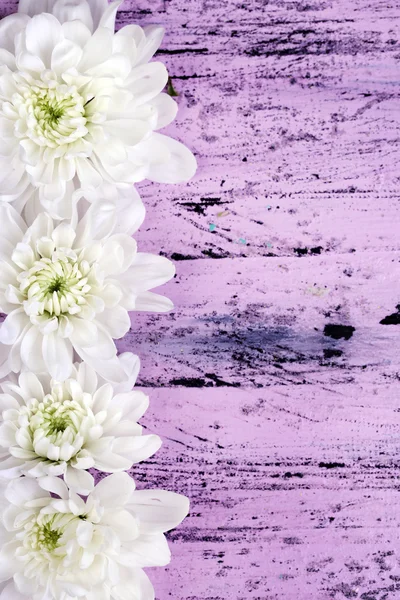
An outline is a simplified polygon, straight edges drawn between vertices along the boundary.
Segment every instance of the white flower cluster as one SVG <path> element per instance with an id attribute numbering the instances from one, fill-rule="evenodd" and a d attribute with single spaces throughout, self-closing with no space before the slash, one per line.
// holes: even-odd
<path id="1" fill-rule="evenodd" d="M 131 329 L 130 311 L 168 312 L 173 306 L 169 299 L 151 291 L 174 277 L 174 265 L 164 257 L 139 252 L 133 236 L 144 220 L 145 208 L 133 184 L 144 179 L 167 184 L 188 181 L 196 171 L 196 159 L 184 145 L 158 132 L 175 118 L 178 106 L 164 90 L 169 76 L 163 63 L 151 61 L 163 38 L 162 27 L 129 25 L 115 33 L 115 16 L 122 1 L 95 0 L 20 0 L 18 13 L 0 20 L 0 312 L 5 316 L 0 328 L 0 449 L 0 600 L 154 600 L 154 590 L 143 568 L 168 564 L 171 556 L 163 533 L 177 526 L 188 514 L 189 504 L 185 496 L 158 490 L 138 490 L 127 472 L 133 465 L 152 456 L 162 444 L 158 435 L 144 434 L 138 422 L 148 408 L 148 396 L 133 389 L 139 370 L 139 358 L 130 353 L 118 355 L 114 340 L 122 337 Z M 95 485 L 91 468 L 111 474 Z"/>

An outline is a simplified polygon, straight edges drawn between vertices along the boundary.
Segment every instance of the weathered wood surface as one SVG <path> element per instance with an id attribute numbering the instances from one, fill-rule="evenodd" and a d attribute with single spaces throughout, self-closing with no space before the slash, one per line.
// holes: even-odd
<path id="1" fill-rule="evenodd" d="M 144 250 L 161 252 L 177 261 L 177 278 L 164 289 L 175 299 L 176 312 L 159 317 L 135 314 L 132 330 L 119 348 L 136 350 L 143 358 L 141 381 L 153 400 L 144 424 L 164 437 L 164 447 L 151 461 L 133 470 L 140 486 L 157 485 L 185 493 L 192 498 L 192 513 L 183 526 L 171 534 L 174 558 L 170 568 L 156 571 L 157 598 L 183 600 L 321 600 L 331 599 L 394 600 L 400 598 L 400 486 L 399 477 L 400 419 L 399 366 L 400 242 L 399 160 L 400 152 L 400 5 L 373 0 L 337 1 L 125 0 L 118 22 L 164 23 L 168 31 L 159 57 L 169 66 L 180 107 L 178 122 L 168 130 L 193 148 L 199 159 L 199 173 L 188 186 L 139 186 L 149 212 L 139 239 Z M 4 15 L 15 10 L 16 1 L 0 0 Z"/>

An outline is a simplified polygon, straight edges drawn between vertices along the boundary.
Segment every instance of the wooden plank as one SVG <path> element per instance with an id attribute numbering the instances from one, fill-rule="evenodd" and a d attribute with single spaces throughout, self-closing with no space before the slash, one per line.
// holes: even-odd
<path id="1" fill-rule="evenodd" d="M 399 590 L 397 553 L 400 519 L 396 506 L 398 502 L 398 433 L 400 422 L 397 383 L 375 384 L 365 371 L 359 384 L 344 383 L 331 386 L 274 386 L 264 390 L 212 389 L 208 390 L 154 389 L 151 393 L 151 407 L 144 423 L 163 437 L 164 446 L 153 460 L 132 470 L 139 486 L 165 486 L 189 495 L 192 502 L 191 514 L 182 527 L 171 534 L 174 558 L 168 572 L 155 573 L 159 598 L 174 596 L 190 599 L 239 598 L 245 599 L 318 598 L 394 598 Z"/>
<path id="2" fill-rule="evenodd" d="M 192 145 L 199 157 L 200 167 L 198 175 L 187 189 L 170 189 L 140 186 L 156 230 L 143 237 L 150 246 L 176 258 L 215 256 L 293 255 L 300 249 L 317 249 L 321 252 L 400 248 L 391 223 L 398 217 L 397 155 L 398 123 L 394 116 L 398 107 L 398 98 L 393 87 L 396 81 L 398 42 L 390 27 L 398 12 L 388 7 L 383 13 L 379 2 L 370 4 L 370 11 L 363 11 L 363 3 L 308 4 L 285 2 L 272 5 L 258 1 L 248 2 L 201 3 L 193 2 L 159 2 L 150 12 L 147 2 L 125 1 L 126 18 L 166 23 L 166 53 L 160 55 L 169 67 L 179 92 L 180 113 L 177 125 L 169 130 Z M 167 217 L 170 224 L 168 236 L 163 235 L 163 221 Z M 370 20 L 375 10 L 380 18 Z M 203 11 L 212 18 L 203 19 Z"/>
<path id="3" fill-rule="evenodd" d="M 176 311 L 169 315 L 133 314 L 132 329 L 119 344 L 120 350 L 136 350 L 144 362 L 139 383 L 146 386 L 175 385 L 207 387 L 225 385 L 231 386 L 258 387 L 274 384 L 329 382 L 356 379 L 358 374 L 367 368 L 377 378 L 395 376 L 398 366 L 399 337 L 395 325 L 380 323 L 384 321 L 395 322 L 396 308 L 400 294 L 400 253 L 377 253 L 319 256 L 301 259 L 255 258 L 180 262 L 176 279 L 162 290 L 175 301 Z"/>
<path id="4" fill-rule="evenodd" d="M 362 11 L 360 1 L 349 7 L 344 0 L 329 6 L 310 7 L 301 3 L 284 3 L 273 7 L 254 0 L 244 5 L 235 2 L 209 3 L 169 1 L 156 2 L 150 11 L 148 1 L 124 1 L 119 20 L 119 26 L 134 21 L 142 23 L 162 22 L 168 30 L 160 56 L 169 68 L 178 92 L 179 114 L 177 123 L 166 130 L 192 147 L 198 156 L 200 168 L 196 178 L 187 186 L 161 186 L 143 183 L 138 186 L 148 207 L 148 221 L 139 237 L 149 251 L 161 252 L 175 259 L 244 256 L 293 256 L 302 251 L 326 253 L 380 250 L 399 250 L 399 238 L 391 224 L 398 219 L 397 145 L 399 137 L 399 124 L 395 116 L 400 104 L 396 91 L 398 42 L 390 27 L 397 10 L 389 9 L 381 15 L 379 2 L 370 4 L 378 11 L 379 19 L 370 20 Z M 18 3 L 2 1 L 3 11 L 11 12 Z M 211 18 L 205 22 L 202 16 L 204 9 Z M 230 10 L 235 18 L 225 19 Z"/>

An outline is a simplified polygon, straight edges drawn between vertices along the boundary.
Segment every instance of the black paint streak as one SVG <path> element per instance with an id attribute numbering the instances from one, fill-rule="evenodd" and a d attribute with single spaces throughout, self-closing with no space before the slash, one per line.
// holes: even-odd
<path id="1" fill-rule="evenodd" d="M 353 326 L 342 325 L 332 324 L 327 324 L 324 329 L 324 335 L 332 338 L 337 340 L 342 339 L 349 340 L 352 336 L 355 330 Z"/>
<path id="2" fill-rule="evenodd" d="M 208 258 L 219 259 L 221 259 L 229 257 L 229 253 L 227 252 L 220 251 L 223 253 L 219 254 L 214 251 L 211 248 L 209 249 L 202 250 L 202 254 Z"/>
<path id="3" fill-rule="evenodd" d="M 175 378 L 170 381 L 170 385 L 174 385 L 179 386 L 192 388 L 215 387 L 232 387 L 237 388 L 242 385 L 238 382 L 231 382 L 225 381 L 216 375 L 217 374 L 208 373 L 204 375 L 206 379 L 200 378 Z M 210 381 L 206 381 L 207 378 Z"/>
<path id="4" fill-rule="evenodd" d="M 210 379 L 214 382 L 216 387 L 240 387 L 240 383 L 236 382 L 231 383 L 225 381 L 221 379 L 216 375 L 207 373 L 205 376 L 206 378 Z"/>
<path id="5" fill-rule="evenodd" d="M 327 348 L 323 350 L 324 358 L 327 359 L 333 358 L 336 357 L 340 357 L 343 353 L 343 351 L 338 349 L 331 348 Z"/>
<path id="6" fill-rule="evenodd" d="M 184 48 L 182 49 L 160 49 L 158 50 L 158 54 L 170 55 L 183 54 L 189 53 L 202 54 L 207 54 L 209 49 L 205 48 Z"/>
<path id="7" fill-rule="evenodd" d="M 212 206 L 220 205 L 226 203 L 221 201 L 221 197 L 212 197 L 208 198 L 204 197 L 201 197 L 199 202 L 182 202 L 178 205 L 186 207 L 190 210 L 200 215 L 205 215 L 207 207 Z"/>
<path id="8" fill-rule="evenodd" d="M 209 75 L 199 75 L 196 73 L 195 73 L 191 75 L 174 75 L 174 79 L 186 80 L 193 79 L 204 78 L 208 78 L 211 76 Z"/>
<path id="9" fill-rule="evenodd" d="M 400 304 L 399 304 L 395 307 L 397 308 L 397 312 L 393 313 L 394 314 L 389 315 L 380 321 L 380 324 L 385 325 L 399 325 L 400 323 Z"/>
<path id="10" fill-rule="evenodd" d="M 359 53 L 368 53 L 377 50 L 376 43 L 372 45 L 368 38 L 362 39 L 349 36 L 345 39 L 341 39 L 329 38 L 326 31 L 323 38 L 317 38 L 318 32 L 310 30 L 296 30 L 278 38 L 274 37 L 267 40 L 260 40 L 258 44 L 249 48 L 244 51 L 245 55 L 252 57 L 272 57 L 270 56 L 282 57 L 289 56 L 289 57 L 317 55 L 356 55 Z M 296 35 L 296 39 L 291 39 Z"/>
<path id="11" fill-rule="evenodd" d="M 171 256 L 171 260 L 176 261 L 194 260 L 197 258 L 189 255 L 185 255 L 178 253 L 173 253 Z"/>
<path id="12" fill-rule="evenodd" d="M 321 246 L 316 246 L 318 247 L 314 247 L 310 249 L 311 254 L 317 254 L 319 255 L 323 249 Z"/>
<path id="13" fill-rule="evenodd" d="M 320 255 L 323 249 L 322 246 L 319 246 L 308 249 L 307 247 L 303 248 L 295 248 L 293 249 L 295 253 L 299 256 L 303 256 L 308 254 L 309 253 L 312 255 Z"/>
<path id="14" fill-rule="evenodd" d="M 291 545 L 301 545 L 303 542 L 298 538 L 294 536 L 290 536 L 292 537 L 287 537 L 283 538 L 283 542 L 286 544 Z"/>
<path id="15" fill-rule="evenodd" d="M 320 462 L 318 466 L 321 468 L 331 469 L 338 468 L 343 468 L 345 467 L 345 463 L 333 462 L 327 462 L 329 463 L 324 462 Z"/>
<path id="16" fill-rule="evenodd" d="M 212 383 L 211 382 L 207 383 L 204 379 L 198 378 L 175 378 L 170 381 L 171 386 L 172 385 L 193 388 L 211 387 Z"/>
<path id="17" fill-rule="evenodd" d="M 308 254 L 308 248 L 294 248 L 294 252 L 299 256 L 305 255 Z"/>

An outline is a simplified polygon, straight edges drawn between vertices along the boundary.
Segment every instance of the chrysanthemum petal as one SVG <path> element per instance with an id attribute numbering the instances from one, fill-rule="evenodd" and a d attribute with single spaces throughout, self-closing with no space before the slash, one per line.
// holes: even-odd
<path id="1" fill-rule="evenodd" d="M 113 2 L 106 8 L 101 16 L 98 27 L 104 27 L 114 31 L 116 14 L 119 8 L 123 1 L 124 0 L 117 0 Z"/>
<path id="2" fill-rule="evenodd" d="M 168 94 L 162 93 L 157 96 L 149 103 L 157 112 L 157 121 L 155 127 L 157 130 L 167 126 L 174 120 L 177 114 L 178 110 L 178 105 Z"/>
<path id="3" fill-rule="evenodd" d="M 62 24 L 62 28 L 64 37 L 72 42 L 82 48 L 86 45 L 89 40 L 91 36 L 91 30 L 83 23 L 79 21 L 73 21 L 71 22 L 66 22 Z M 31 0 L 26 1 L 31 2 Z"/>
<path id="4" fill-rule="evenodd" d="M 189 511 L 189 500 L 185 497 L 174 493 L 161 490 L 136 490 L 131 498 L 130 506 L 140 520 L 143 532 L 147 534 L 165 532 L 175 528 L 187 515 Z"/>
<path id="5" fill-rule="evenodd" d="M 4 588 L 0 594 L 0 600 L 26 600 L 26 595 L 21 594 L 16 588 L 14 582 L 10 581 Z"/>
<path id="6" fill-rule="evenodd" d="M 85 495 L 90 493 L 94 487 L 94 480 L 92 476 L 89 472 L 83 470 L 79 470 L 69 466 L 66 471 L 65 476 L 65 480 L 70 489 L 74 490 L 78 490 L 80 493 Z"/>
<path id="7" fill-rule="evenodd" d="M 123 282 L 126 288 L 137 293 L 147 291 L 152 288 L 162 285 L 170 280 L 175 274 L 175 265 L 165 257 L 138 252 L 134 262 L 124 275 Z"/>
<path id="8" fill-rule="evenodd" d="M 19 375 L 18 382 L 19 387 L 22 395 L 22 398 L 26 401 L 32 398 L 39 398 L 43 397 L 44 393 L 42 384 L 36 375 L 32 373 L 28 372 L 24 372 Z"/>
<path id="9" fill-rule="evenodd" d="M 166 68 L 161 62 L 151 62 L 153 63 L 143 64 L 135 68 L 127 80 L 127 87 L 134 95 L 135 101 L 137 105 L 143 104 L 153 99 L 161 92 L 167 83 L 168 79 L 168 73 Z"/>
<path id="10" fill-rule="evenodd" d="M 61 23 L 72 21 L 79 21 L 83 23 L 92 31 L 93 29 L 93 19 L 89 4 L 84 0 L 62 0 L 57 0 L 52 8 L 52 12 Z"/>
<path id="11" fill-rule="evenodd" d="M 120 566 L 120 574 L 121 583 L 112 588 L 112 597 L 119 600 L 131 600 L 135 599 L 146 600 L 154 600 L 155 596 L 154 589 L 149 578 L 142 569 Z"/>
<path id="12" fill-rule="evenodd" d="M 25 14 L 14 14 L 4 17 L 0 22 L 0 47 L 14 54 L 15 50 L 15 38 L 19 32 L 25 29 L 30 19 Z M 22 4 L 26 4 L 26 0 L 22 0 Z M 27 1 L 32 5 L 32 0 Z M 21 2 L 18 3 L 21 7 Z"/>
<path id="13" fill-rule="evenodd" d="M 108 8 L 108 0 L 87 0 L 87 2 L 90 7 L 94 25 L 94 29 L 98 27 L 102 16 Z"/>
<path id="14" fill-rule="evenodd" d="M 150 292 L 141 292 L 136 295 L 135 300 L 135 310 L 139 311 L 164 313 L 169 312 L 173 310 L 174 306 L 173 302 L 168 298 L 161 295 Z"/>
<path id="15" fill-rule="evenodd" d="M 51 56 L 51 69 L 57 73 L 61 74 L 69 69 L 74 68 L 78 65 L 82 57 L 82 49 L 76 44 L 69 40 L 64 39 L 55 46 Z"/>
<path id="16" fill-rule="evenodd" d="M 20 335 L 27 321 L 27 317 L 23 309 L 22 308 L 15 310 L 8 315 L 5 320 L 0 326 L 0 343 L 8 345 L 14 344 Z"/>
<path id="17" fill-rule="evenodd" d="M 129 459 L 131 465 L 144 461 L 155 454 L 160 448 L 162 444 L 161 438 L 156 435 L 148 435 L 144 436 L 140 436 L 116 438 L 113 444 L 113 451 L 117 454 Z"/>
<path id="18" fill-rule="evenodd" d="M 16 555 L 16 549 L 18 548 L 19 544 L 13 541 L 5 544 L 1 547 L 0 554 L 0 581 L 3 582 L 13 578 L 14 574 L 18 571 L 18 558 Z M 21 597 L 11 585 L 4 590 L 0 596 L 9 600 L 20 600 Z M 6 596 L 5 591 L 10 594 Z"/>
<path id="19" fill-rule="evenodd" d="M 79 222 L 76 229 L 76 243 L 78 247 L 83 247 L 88 242 L 95 240 L 100 240 L 108 238 L 110 234 L 114 231 L 117 218 L 117 210 L 114 202 L 103 200 L 99 200 L 91 205 L 84 216 Z M 119 209 L 118 214 L 119 217 Z"/>
<path id="20" fill-rule="evenodd" d="M 58 478 L 54 477 L 44 477 L 39 479 L 38 483 L 42 489 L 50 492 L 57 495 L 61 498 L 66 499 L 68 498 L 68 488 L 65 482 Z"/>
<path id="21" fill-rule="evenodd" d="M 28 51 L 35 55 L 39 56 L 47 68 L 51 68 L 51 58 L 54 48 L 63 38 L 61 25 L 54 15 L 44 13 L 34 16 L 30 22 L 26 25 L 26 46 Z"/>
<path id="22" fill-rule="evenodd" d="M 138 53 L 137 64 L 142 64 L 149 61 L 153 56 L 160 46 L 162 42 L 165 33 L 165 29 L 158 25 L 151 25 L 143 27 L 143 31 L 145 37 L 138 49 Z"/>
<path id="23" fill-rule="evenodd" d="M 23 506 L 25 502 L 43 497 L 43 492 L 39 485 L 37 480 L 21 478 L 10 482 L 6 489 L 4 494 L 7 500 L 12 504 L 18 506 Z"/>
<path id="24" fill-rule="evenodd" d="M 18 7 L 18 13 L 24 13 L 32 17 L 39 14 L 44 13 L 51 12 L 51 8 L 54 3 L 54 0 L 34 0 L 32 3 L 32 0 L 19 0 Z"/>
<path id="25" fill-rule="evenodd" d="M 117 507 L 123 506 L 128 503 L 135 490 L 135 482 L 125 473 L 116 473 L 100 481 L 96 486 L 92 493 L 92 497 L 97 499 L 101 504 Z"/>
<path id="26" fill-rule="evenodd" d="M 126 553 L 122 554 L 120 561 L 123 565 L 127 566 L 131 565 L 142 568 L 147 567 L 166 566 L 171 561 L 171 553 L 167 541 L 162 533 L 157 533 L 150 535 L 141 535 L 131 547 L 131 549 L 126 548 Z"/>
<path id="27" fill-rule="evenodd" d="M 97 316 L 97 320 L 105 327 L 106 327 L 114 339 L 121 339 L 129 330 L 131 326 L 131 323 L 129 315 L 126 309 L 121 306 L 116 306 L 111 309 L 105 309 L 102 313 Z"/>
<path id="28" fill-rule="evenodd" d="M 44 361 L 47 369 L 54 379 L 59 381 L 63 381 L 70 375 L 72 367 L 72 346 L 69 342 L 58 336 L 56 332 L 54 332 L 47 335 L 43 336 L 43 341 L 42 348 Z"/>
<path id="29" fill-rule="evenodd" d="M 12 456 L 10 456 L 4 460 L 0 460 L 0 475 L 2 479 L 14 479 L 20 477 L 22 473 L 22 466 L 25 462 Z"/>
<path id="30" fill-rule="evenodd" d="M 80 72 L 83 72 L 95 66 L 100 63 L 100 64 L 107 60 L 111 55 L 112 51 L 112 32 L 105 28 L 101 28 L 96 30 L 92 36 L 88 40 L 83 49 L 82 58 L 79 65 Z"/>
<path id="31" fill-rule="evenodd" d="M 132 236 L 139 228 L 143 222 L 146 214 L 145 207 L 141 199 L 139 194 L 135 188 L 132 188 L 129 192 L 121 193 L 118 199 L 117 210 L 117 221 L 114 230 L 117 233 L 125 233 Z"/>
<path id="32" fill-rule="evenodd" d="M 42 352 L 43 336 L 35 326 L 31 326 L 22 338 L 21 343 L 20 353 L 23 364 L 31 371 L 38 373 L 46 371 L 46 364 L 44 360 Z"/>
<path id="33" fill-rule="evenodd" d="M 152 181 L 160 183 L 179 183 L 188 181 L 193 177 L 196 172 L 197 166 L 197 162 L 191 151 L 185 146 L 179 142 L 171 138 L 154 132 L 152 139 L 152 144 L 159 144 L 169 152 L 169 157 L 167 162 L 161 163 L 155 163 L 150 164 L 149 169 L 148 178 Z"/>
<path id="34" fill-rule="evenodd" d="M 132 421 L 138 421 L 145 413 L 149 406 L 149 397 L 142 392 L 136 390 L 123 393 L 116 394 L 113 400 L 113 407 L 117 408 L 121 413 L 123 419 L 128 419 Z"/>

